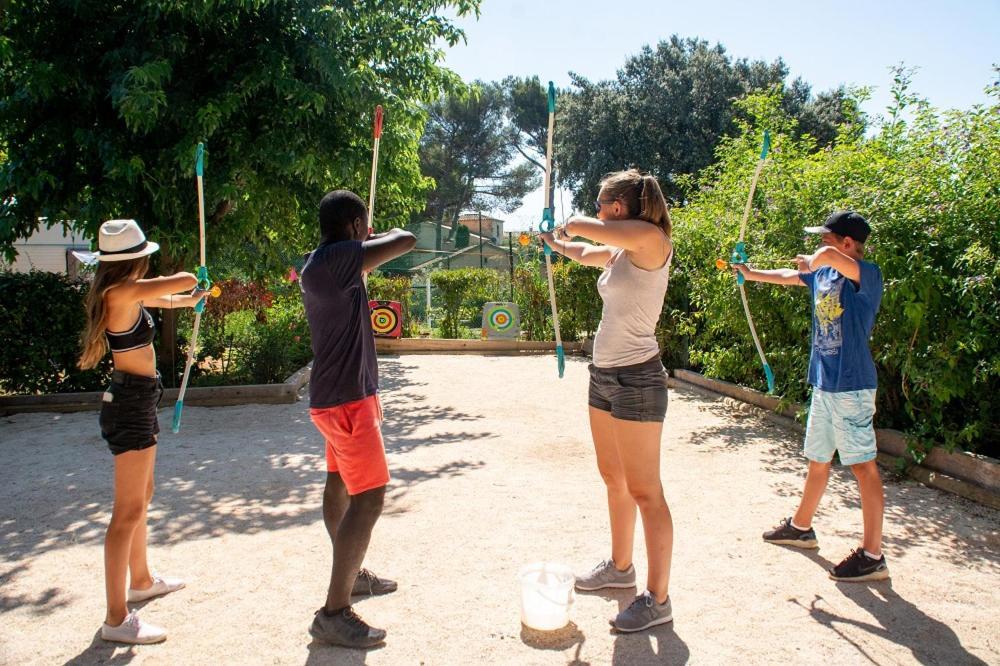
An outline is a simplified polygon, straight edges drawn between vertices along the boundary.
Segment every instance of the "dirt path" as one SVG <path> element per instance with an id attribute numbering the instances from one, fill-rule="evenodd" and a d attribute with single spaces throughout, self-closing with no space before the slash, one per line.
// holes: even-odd
<path id="1" fill-rule="evenodd" d="M 632 594 L 578 595 L 569 627 L 546 635 L 521 628 L 517 570 L 529 561 L 550 560 L 585 569 L 610 553 L 604 493 L 593 458 L 586 418 L 586 362 L 571 358 L 562 381 L 549 357 L 410 356 L 381 358 L 387 446 L 393 479 L 384 517 L 376 528 L 367 565 L 401 584 L 397 594 L 358 602 L 360 614 L 390 632 L 384 648 L 356 653 L 311 642 L 306 630 L 324 595 L 331 555 L 319 508 L 323 480 L 322 447 L 308 419 L 307 404 L 186 409 L 183 433 L 162 436 L 151 520 L 151 560 L 162 573 L 187 577 L 188 589 L 146 605 L 142 616 L 170 629 L 166 644 L 131 649 L 104 644 L 96 635 L 103 614 L 102 541 L 111 501 L 111 458 L 100 438 L 94 413 L 17 415 L 0 421 L 0 663 L 231 664 L 443 664 L 848 663 L 1000 663 L 1000 514 L 909 481 L 887 481 L 886 551 L 893 580 L 871 585 L 836 584 L 823 571 L 857 544 L 861 512 L 849 471 L 837 470 L 815 524 L 823 547 L 812 554 L 763 544 L 759 533 L 793 510 L 804 469 L 797 433 L 756 417 L 739 417 L 717 400 L 684 390 L 672 391 L 664 438 L 662 474 L 676 529 L 672 587 L 675 624 L 638 635 L 612 635 L 606 622 Z M 635 558 L 641 581 L 646 572 L 640 529 Z"/>

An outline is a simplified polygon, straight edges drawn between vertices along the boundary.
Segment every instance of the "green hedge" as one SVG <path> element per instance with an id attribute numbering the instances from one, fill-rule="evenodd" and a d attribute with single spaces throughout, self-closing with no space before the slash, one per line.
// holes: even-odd
<path id="1" fill-rule="evenodd" d="M 17 394 L 31 394 L 99 390 L 107 384 L 111 369 L 109 356 L 95 369 L 81 372 L 76 366 L 80 351 L 80 337 L 85 325 L 84 299 L 88 286 L 83 280 L 71 280 L 64 275 L 34 271 L 29 273 L 0 272 L 0 337 L 4 342 L 0 346 L 0 391 Z"/>
<path id="2" fill-rule="evenodd" d="M 1000 452 L 1000 321 L 998 314 L 1000 272 L 1000 106 L 996 103 L 963 112 L 940 113 L 920 103 L 908 108 L 907 76 L 898 74 L 894 94 L 899 103 L 874 137 L 858 136 L 845 129 L 834 148 L 816 153 L 808 136 L 796 141 L 793 121 L 781 112 L 778 95 L 750 97 L 742 103 L 749 119 L 741 134 L 720 144 L 716 164 L 688 181 L 688 203 L 674 214 L 677 257 L 665 314 L 673 331 L 667 354 L 715 377 L 762 389 L 766 387 L 731 273 L 715 271 L 713 260 L 727 257 L 735 242 L 763 127 L 771 129 L 774 150 L 760 180 L 746 237 L 752 264 L 795 266 L 788 259 L 816 248 L 816 236 L 804 239 L 802 227 L 819 224 L 833 208 L 851 208 L 863 213 L 874 226 L 866 258 L 882 267 L 886 288 L 871 342 L 879 373 L 877 424 L 909 431 L 918 450 L 934 445 L 980 451 L 995 456 Z M 810 345 L 810 306 L 807 290 L 753 283 L 746 285 L 753 316 L 777 381 L 777 392 L 789 400 L 805 401 L 808 393 L 805 381 Z M 912 112 L 912 121 L 903 122 L 904 111 Z"/>

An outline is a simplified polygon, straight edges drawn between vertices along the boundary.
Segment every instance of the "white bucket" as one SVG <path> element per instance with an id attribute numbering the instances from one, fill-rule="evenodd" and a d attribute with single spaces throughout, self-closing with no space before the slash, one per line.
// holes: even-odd
<path id="1" fill-rule="evenodd" d="M 519 577 L 521 584 L 521 621 L 528 627 L 539 630 L 555 630 L 564 627 L 569 621 L 568 615 L 574 599 L 574 590 L 575 576 L 567 565 L 548 562 L 540 562 L 526 565 L 520 570 Z"/>

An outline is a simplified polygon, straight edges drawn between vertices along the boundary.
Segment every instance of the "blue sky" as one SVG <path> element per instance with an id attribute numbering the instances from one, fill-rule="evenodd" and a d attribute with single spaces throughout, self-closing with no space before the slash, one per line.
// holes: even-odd
<path id="1" fill-rule="evenodd" d="M 567 87 L 570 70 L 594 81 L 613 78 L 628 56 L 673 34 L 721 43 L 732 57 L 772 61 L 780 56 L 790 69 L 790 77 L 801 76 L 818 92 L 842 85 L 872 87 L 872 98 L 863 108 L 870 114 L 880 114 L 889 102 L 890 66 L 902 62 L 917 69 L 912 90 L 940 108 L 964 108 L 988 101 L 983 89 L 995 78 L 992 63 L 1000 63 L 1000 0 L 881 1 L 873 0 L 740 2 L 736 0 L 703 0 L 699 2 L 628 0 L 623 2 L 586 0 L 483 0 L 480 19 L 464 18 L 457 21 L 466 32 L 468 43 L 447 50 L 445 64 L 465 79 L 497 80 L 509 75 L 535 75 Z M 542 199 L 537 193 L 526 198 L 524 209 L 508 217 L 509 227 L 524 228 L 540 214 Z"/>

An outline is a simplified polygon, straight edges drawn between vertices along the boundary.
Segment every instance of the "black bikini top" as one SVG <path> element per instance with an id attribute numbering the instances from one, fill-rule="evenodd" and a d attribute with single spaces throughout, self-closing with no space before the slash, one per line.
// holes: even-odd
<path id="1" fill-rule="evenodd" d="M 152 343 L 155 333 L 152 316 L 144 307 L 140 306 L 139 318 L 130 330 L 123 332 L 117 332 L 105 331 L 106 337 L 112 352 L 126 352 L 148 346 Z"/>

